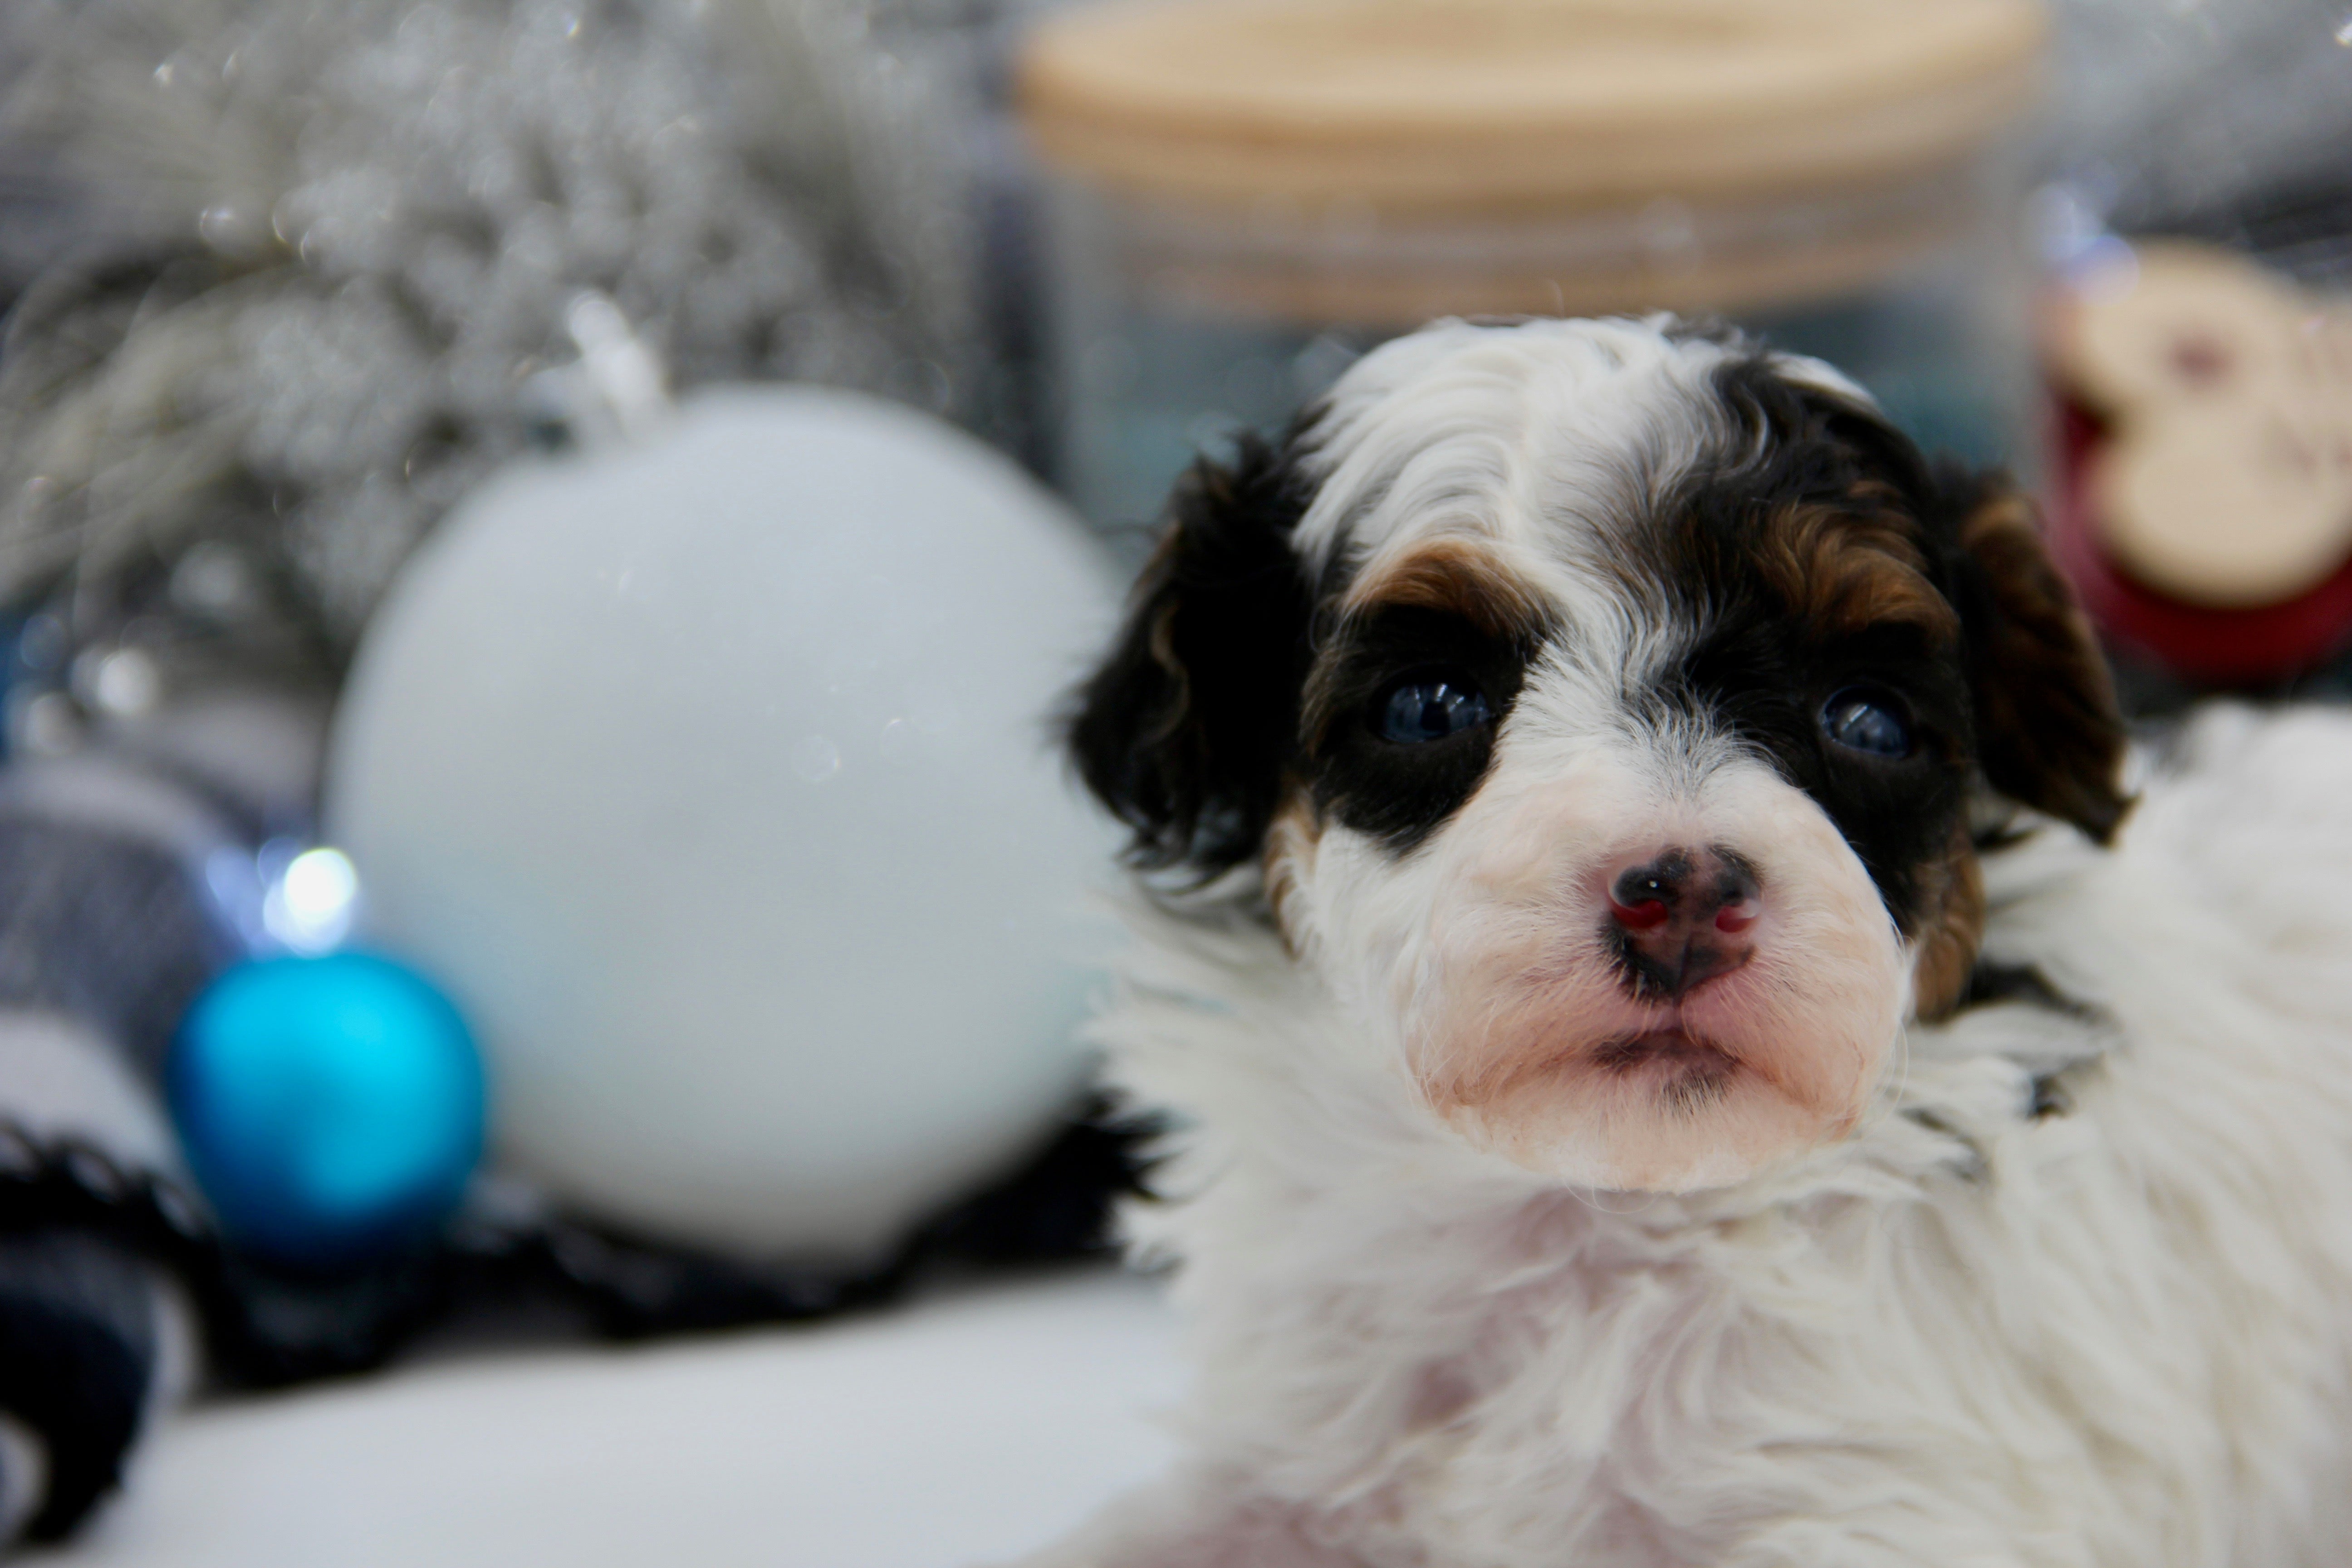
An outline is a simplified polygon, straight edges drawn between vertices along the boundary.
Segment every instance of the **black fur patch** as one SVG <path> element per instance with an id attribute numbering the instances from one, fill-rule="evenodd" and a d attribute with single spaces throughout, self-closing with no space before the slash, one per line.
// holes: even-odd
<path id="1" fill-rule="evenodd" d="M 2017 1001 L 2084 1021 L 2099 1019 L 2099 1010 L 2058 990 L 2038 969 L 2031 965 L 2010 965 L 1979 959 L 1970 971 L 1967 987 L 1958 1005 L 1961 1010 Z"/>
<path id="2" fill-rule="evenodd" d="M 1743 613 L 1728 616 L 1692 656 L 1678 679 L 1682 691 L 1770 758 L 1782 774 L 1822 806 L 1862 860 L 1902 931 L 1913 936 L 1930 894 L 1927 873 L 1948 855 L 1964 803 L 1969 772 L 1968 712 L 1963 697 L 1956 700 L 1949 671 L 1901 638 L 1867 637 L 1817 643 L 1792 637 L 1769 611 L 1743 605 Z M 1821 708 L 1832 693 L 1864 679 L 1904 697 L 1914 719 L 1915 746 L 1909 757 L 1893 760 L 1846 750 L 1828 741 L 1822 729 Z"/>
<path id="3" fill-rule="evenodd" d="M 1307 498 L 1285 451 L 1249 438 L 1229 469 L 1203 458 L 1185 476 L 1171 501 L 1169 529 L 1132 593 L 1128 620 L 1106 661 L 1080 691 L 1066 727 L 1071 752 L 1085 784 L 1132 830 L 1129 858 L 1147 868 L 1189 866 L 1203 879 L 1252 857 L 1262 842 L 1297 742 L 1300 699 L 1307 668 L 1312 597 L 1288 542 Z"/>
<path id="4" fill-rule="evenodd" d="M 1496 733 L 1521 687 L 1535 641 L 1487 633 L 1458 615 L 1412 605 L 1380 607 L 1341 627 L 1324 654 L 1326 673 L 1318 692 L 1319 725 L 1308 738 L 1306 761 L 1318 809 L 1402 854 L 1422 842 L 1460 809 L 1490 770 Z M 1423 674 L 1442 674 L 1481 691 L 1492 710 L 1492 721 L 1444 739 L 1415 743 L 1394 742 L 1379 733 L 1379 709 L 1386 694 L 1399 682 Z"/>
<path id="5" fill-rule="evenodd" d="M 1870 873 L 1900 929 L 1912 935 L 1932 893 L 1931 868 L 1950 853 L 1975 757 L 1972 710 L 1961 652 L 1908 621 L 1851 626 L 1817 624 L 1791 603 L 1759 562 L 1775 519 L 1790 509 L 1853 509 L 1856 521 L 1884 524 L 1891 508 L 1918 507 L 1928 472 L 1905 437 L 1839 400 L 1790 384 L 1755 362 L 1736 362 L 1718 374 L 1718 388 L 1734 420 L 1729 448 L 1756 456 L 1710 469 L 1661 510 L 1654 572 L 1680 613 L 1704 630 L 1657 696 L 1665 704 L 1715 719 L 1760 752 L 1831 816 Z M 1832 743 L 1820 722 L 1823 705 L 1836 690 L 1864 684 L 1895 694 L 1908 710 L 1915 742 L 1908 757 L 1890 760 Z"/>

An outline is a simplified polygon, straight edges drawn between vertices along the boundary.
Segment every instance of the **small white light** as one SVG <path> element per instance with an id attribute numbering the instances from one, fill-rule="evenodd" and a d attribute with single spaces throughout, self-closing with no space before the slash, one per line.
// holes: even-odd
<path id="1" fill-rule="evenodd" d="M 349 858 L 337 849 L 323 847 L 311 849 L 297 857 L 289 867 L 283 879 L 289 905 L 310 919 L 328 918 L 348 910 L 357 892 L 357 875 Z"/>
<path id="2" fill-rule="evenodd" d="M 264 922 L 271 936 L 293 952 L 310 955 L 330 951 L 348 935 L 355 918 L 360 882 L 351 860 L 341 851 L 328 847 L 310 849 L 294 858 L 264 899 Z"/>
<path id="3" fill-rule="evenodd" d="M 107 713 L 123 717 L 137 717 L 154 710 L 163 697 L 163 676 L 152 657 L 136 648 L 123 648 L 105 655 L 98 663 L 90 683 L 96 705 Z"/>

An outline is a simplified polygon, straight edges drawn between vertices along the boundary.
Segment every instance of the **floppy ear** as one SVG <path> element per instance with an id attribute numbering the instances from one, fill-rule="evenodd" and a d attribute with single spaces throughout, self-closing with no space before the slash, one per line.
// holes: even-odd
<path id="1" fill-rule="evenodd" d="M 1067 729 L 1070 749 L 1084 783 L 1133 831 L 1129 859 L 1151 869 L 1188 864 L 1203 881 L 1258 852 L 1296 738 L 1299 694 L 1307 671 L 1312 598 L 1289 540 L 1306 499 L 1287 460 L 1268 444 L 1249 437 L 1229 468 L 1201 458 L 1177 485 L 1167 530 L 1132 592 L 1128 617 L 1106 661 L 1078 692 Z"/>
<path id="2" fill-rule="evenodd" d="M 1967 638 L 1979 765 L 1991 786 L 2014 800 L 2073 823 L 2099 843 L 2108 841 L 2129 805 L 2119 784 L 2126 737 L 2107 665 L 2083 612 L 2042 542 L 2034 507 L 2004 476 L 1945 469 L 1937 475 L 1950 548 L 1954 596 Z"/>

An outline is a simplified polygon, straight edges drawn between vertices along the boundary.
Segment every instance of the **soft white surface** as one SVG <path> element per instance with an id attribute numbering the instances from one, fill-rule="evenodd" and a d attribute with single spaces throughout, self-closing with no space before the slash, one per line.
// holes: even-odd
<path id="1" fill-rule="evenodd" d="M 1074 1037 L 1110 933 L 1085 914 L 1115 841 L 1107 821 L 1078 802 L 1047 720 L 1108 633 L 1118 598 L 1106 561 L 1067 509 L 1000 455 L 936 418 L 841 392 L 772 386 L 703 393 L 639 442 L 583 458 L 520 464 L 454 511 L 406 568 L 370 626 L 341 701 L 327 778 L 327 826 L 360 868 L 366 935 L 446 984 L 476 1027 L 492 1071 L 495 1135 L 505 1156 L 563 1200 L 638 1231 L 750 1254 L 868 1253 L 1018 1157 L 1076 1092 L 1087 1063 Z"/>
<path id="2" fill-rule="evenodd" d="M 951 1568 L 1013 1558 L 1061 1534 L 1112 1493 L 1160 1469 L 1172 1450 L 1150 1418 L 1180 1387 L 1169 1321 L 1152 1284 L 1104 1268 L 960 1292 L 895 1311 L 801 1331 L 770 1331 L 647 1346 L 477 1357 L 198 1410 L 157 1433 L 127 1493 L 75 1550 L 27 1559 L 48 1568 Z"/>

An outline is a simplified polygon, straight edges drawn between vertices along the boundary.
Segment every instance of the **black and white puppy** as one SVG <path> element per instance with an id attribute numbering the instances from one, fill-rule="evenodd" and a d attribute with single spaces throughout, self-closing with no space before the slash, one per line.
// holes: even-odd
<path id="1" fill-rule="evenodd" d="M 1165 1486 L 1119 1504 L 1040 1564 L 1135 1568 L 1513 1568 L 2342 1564 L 2352 1547 L 2352 727 L 2327 716 L 2211 715 L 2127 802 L 2126 742 L 2103 663 L 2019 496 L 1997 480 L 1932 467 L 1835 371 L 1659 320 L 1438 325 L 1368 354 L 1282 444 L 1196 468 L 1071 731 L 1085 780 L 1132 829 L 1139 865 L 1194 888 L 1145 902 L 1128 992 L 1101 1026 L 1115 1083 L 1180 1128 L 1130 1229 L 1143 1256 L 1172 1260 L 1203 1373 L 1184 1416 L 1194 1458 Z"/>

